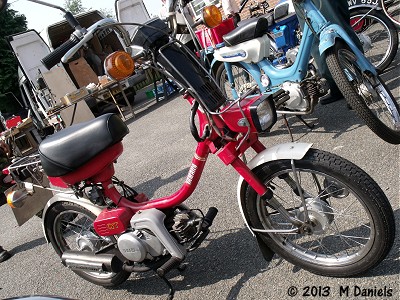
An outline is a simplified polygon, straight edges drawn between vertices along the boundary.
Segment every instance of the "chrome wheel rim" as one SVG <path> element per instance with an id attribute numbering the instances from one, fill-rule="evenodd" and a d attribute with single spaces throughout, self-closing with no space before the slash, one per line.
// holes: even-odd
<path id="1" fill-rule="evenodd" d="M 340 49 L 338 52 L 339 63 L 347 78 L 353 85 L 357 93 L 371 112 L 387 127 L 394 131 L 400 131 L 400 113 L 394 103 L 392 98 L 382 84 L 378 77 L 375 77 L 376 83 L 372 83 L 361 71 L 355 63 L 356 58 L 355 58 L 354 54 L 346 49 Z"/>
<path id="2" fill-rule="evenodd" d="M 310 170 L 297 168 L 297 175 L 303 188 L 311 218 L 319 221 L 314 224 L 316 230 L 311 234 L 272 234 L 271 237 L 281 248 L 302 260 L 315 264 L 327 266 L 335 266 L 346 265 L 357 262 L 370 251 L 375 237 L 375 230 L 372 218 L 368 210 L 359 200 L 359 196 L 344 183 L 325 174 Z M 277 177 L 286 174 L 293 175 L 291 169 L 274 174 L 274 178 L 266 182 L 273 192 L 276 199 L 294 216 L 300 218 L 304 215 L 301 200 L 282 178 Z M 257 215 L 264 229 L 289 230 L 295 228 L 278 213 L 268 206 L 259 196 L 257 202 Z M 331 189 L 334 182 L 335 190 Z M 324 181 L 329 184 L 324 186 Z"/>

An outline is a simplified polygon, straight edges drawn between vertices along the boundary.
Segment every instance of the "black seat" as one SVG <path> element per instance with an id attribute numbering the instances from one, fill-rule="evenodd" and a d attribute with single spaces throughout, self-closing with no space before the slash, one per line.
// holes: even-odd
<path id="1" fill-rule="evenodd" d="M 111 146 L 121 141 L 124 136 L 129 133 L 129 130 L 124 122 L 115 114 L 106 114 L 92 120 L 74 125 L 60 131 L 46 138 L 39 146 L 39 152 L 43 168 L 47 176 L 56 177 L 62 176 L 74 171 L 93 158 L 101 152 Z"/>
<path id="2" fill-rule="evenodd" d="M 261 17 L 259 18 L 252 18 L 247 21 L 247 20 L 239 26 L 232 31 L 224 35 L 223 38 L 225 45 L 229 46 L 233 46 L 243 42 L 258 38 L 264 35 L 268 31 L 269 21 L 265 18 Z"/>

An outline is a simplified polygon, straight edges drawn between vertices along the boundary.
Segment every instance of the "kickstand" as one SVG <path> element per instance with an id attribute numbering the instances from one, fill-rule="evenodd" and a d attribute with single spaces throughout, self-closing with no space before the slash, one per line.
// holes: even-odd
<path id="1" fill-rule="evenodd" d="M 294 141 L 291 129 L 287 119 L 286 114 L 283 114 L 282 117 L 283 117 L 283 121 L 288 131 L 292 142 L 294 142 Z"/>
<path id="2" fill-rule="evenodd" d="M 297 118 L 305 125 L 310 129 L 313 129 L 315 126 L 315 124 L 310 124 L 305 121 L 301 115 L 296 115 Z"/>
<path id="3" fill-rule="evenodd" d="M 162 278 L 164 282 L 168 285 L 169 289 L 169 293 L 167 297 L 167 300 L 172 300 L 174 297 L 175 291 L 172 285 L 169 280 L 165 277 L 164 276 L 160 276 L 161 280 Z"/>

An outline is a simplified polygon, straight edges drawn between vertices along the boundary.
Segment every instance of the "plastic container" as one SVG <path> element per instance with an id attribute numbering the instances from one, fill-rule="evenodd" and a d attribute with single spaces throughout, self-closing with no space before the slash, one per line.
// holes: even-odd
<path id="1" fill-rule="evenodd" d="M 147 99 L 153 99 L 155 97 L 154 90 L 148 90 L 150 91 L 146 91 L 146 95 Z"/>
<path id="2" fill-rule="evenodd" d="M 15 127 L 21 123 L 22 123 L 22 120 L 20 116 L 15 116 L 7 120 L 6 121 L 6 125 L 7 129 L 11 129 L 11 128 Z"/>

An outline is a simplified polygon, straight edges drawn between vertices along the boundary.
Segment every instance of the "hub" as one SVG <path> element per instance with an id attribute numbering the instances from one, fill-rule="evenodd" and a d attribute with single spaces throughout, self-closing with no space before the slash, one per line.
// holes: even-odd
<path id="1" fill-rule="evenodd" d="M 309 197 L 306 201 L 307 212 L 311 223 L 312 233 L 319 235 L 324 233 L 332 222 L 334 218 L 333 211 L 329 206 L 327 202 L 318 198 L 314 199 Z M 297 212 L 297 217 L 301 220 L 305 220 L 305 214 L 304 207 L 301 207 Z"/>

